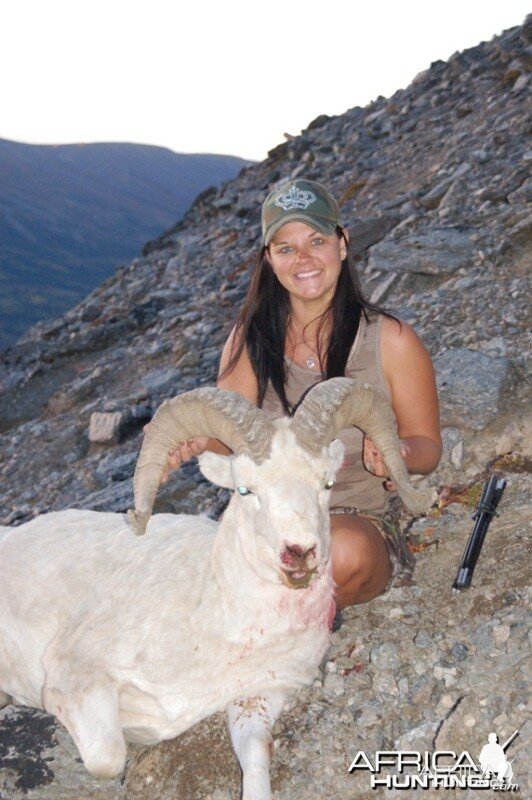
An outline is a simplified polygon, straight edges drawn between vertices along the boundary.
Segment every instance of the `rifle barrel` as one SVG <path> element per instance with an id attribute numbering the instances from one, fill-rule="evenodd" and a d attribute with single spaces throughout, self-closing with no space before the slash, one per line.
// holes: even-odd
<path id="1" fill-rule="evenodd" d="M 503 750 L 504 751 L 518 735 L 520 730 L 516 730 L 502 746 L 501 744 L 501 746 Z"/>
<path id="2" fill-rule="evenodd" d="M 456 590 L 467 589 L 471 584 L 473 574 L 490 522 L 493 517 L 506 485 L 506 481 L 496 475 L 492 475 L 484 483 L 478 505 L 473 516 L 475 523 L 473 530 L 469 538 L 452 588 Z"/>

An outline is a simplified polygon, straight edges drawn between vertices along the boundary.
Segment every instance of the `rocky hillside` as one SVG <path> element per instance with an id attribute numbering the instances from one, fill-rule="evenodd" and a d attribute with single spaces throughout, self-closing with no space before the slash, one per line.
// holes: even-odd
<path id="1" fill-rule="evenodd" d="M 40 512 L 72 506 L 121 511 L 132 505 L 131 477 L 144 423 L 163 399 L 196 386 L 214 383 L 220 349 L 244 293 L 260 239 L 260 204 L 273 183 L 296 175 L 321 180 L 337 195 L 354 245 L 367 294 L 413 324 L 431 351 L 438 375 L 445 451 L 440 467 L 427 481 L 440 489 L 440 502 L 428 518 L 403 519 L 419 557 L 414 584 L 397 588 L 366 606 L 348 610 L 344 626 L 334 635 L 328 660 L 314 686 L 302 692 L 278 724 L 272 772 L 276 800 L 363 800 L 372 795 L 367 773 L 347 774 L 357 750 L 387 749 L 470 751 L 475 759 L 493 730 L 504 740 L 518 728 L 521 734 L 509 754 L 522 797 L 530 794 L 527 758 L 531 725 L 527 712 L 528 516 L 527 512 L 532 424 L 527 397 L 530 273 L 532 246 L 530 116 L 532 20 L 520 27 L 433 65 L 406 89 L 334 118 L 318 117 L 301 135 L 275 148 L 264 162 L 245 169 L 237 179 L 200 196 L 183 219 L 65 316 L 35 327 L 4 355 L 0 371 L 0 524 L 19 524 Z M 0 713 L 0 794 L 1 798 L 141 800 L 237 800 L 239 777 L 221 717 L 211 718 L 178 739 L 154 748 L 131 748 L 128 766 L 120 781 L 93 782 L 78 763 L 72 743 L 50 716 L 32 710 L 8 707 Z M 484 476 L 495 470 L 509 481 L 469 591 L 453 597 L 450 589 L 471 525 L 471 513 Z M 194 465 L 187 465 L 159 492 L 158 511 L 220 511 L 223 494 L 198 479 Z M 467 800 L 487 793 L 460 790 Z M 440 790 L 423 792 L 425 797 L 440 797 Z M 386 797 L 405 796 L 403 791 L 387 791 Z"/>
<path id="2" fill-rule="evenodd" d="M 138 254 L 144 242 L 183 216 L 199 191 L 233 177 L 249 162 L 232 156 L 176 153 L 165 148 L 127 143 L 98 143 L 63 145 L 32 145 L 0 139 L 0 349 L 10 345 L 35 322 L 50 319 L 72 307 L 123 264 Z"/>

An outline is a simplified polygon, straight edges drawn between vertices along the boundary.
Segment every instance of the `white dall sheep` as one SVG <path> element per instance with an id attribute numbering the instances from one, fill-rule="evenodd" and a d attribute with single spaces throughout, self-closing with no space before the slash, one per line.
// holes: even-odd
<path id="1" fill-rule="evenodd" d="M 75 741 L 87 770 L 97 777 L 117 776 L 125 765 L 126 739 L 149 744 L 172 738 L 214 712 L 227 708 L 232 741 L 243 771 L 243 800 L 269 800 L 270 730 L 289 694 L 313 681 L 327 646 L 335 607 L 329 555 L 328 493 L 342 458 L 343 446 L 333 438 L 340 429 L 356 423 L 379 447 L 406 503 L 417 511 L 428 502 L 408 486 L 390 408 L 372 387 L 339 377 L 312 388 L 292 418 L 273 422 L 239 395 L 211 388 L 196 390 L 168 401 L 158 409 L 144 441 L 135 472 L 135 512 L 129 512 L 129 524 L 124 515 L 71 509 L 43 515 L 2 535 L 0 542 L 0 699 L 47 709 L 63 723 Z M 206 453 L 199 458 L 202 472 L 211 482 L 236 490 L 219 524 L 203 516 L 150 514 L 168 453 L 180 440 L 201 434 L 217 437 L 236 453 L 229 457 Z"/>

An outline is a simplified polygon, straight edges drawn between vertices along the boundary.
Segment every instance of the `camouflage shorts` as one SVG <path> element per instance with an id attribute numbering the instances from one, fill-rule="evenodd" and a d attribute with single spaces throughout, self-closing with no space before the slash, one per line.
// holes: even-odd
<path id="1" fill-rule="evenodd" d="M 384 512 L 378 514 L 354 507 L 336 506 L 329 509 L 330 515 L 355 515 L 367 519 L 375 525 L 384 538 L 392 567 L 392 576 L 385 591 L 394 586 L 401 585 L 411 578 L 415 565 L 415 558 L 408 546 L 399 524 L 399 515 L 391 503 Z"/>

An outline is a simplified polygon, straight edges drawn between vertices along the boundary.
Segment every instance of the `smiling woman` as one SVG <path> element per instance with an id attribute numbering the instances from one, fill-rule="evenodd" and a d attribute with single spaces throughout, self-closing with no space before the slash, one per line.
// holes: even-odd
<path id="1" fill-rule="evenodd" d="M 293 362 L 315 369 L 322 360 L 320 356 L 330 332 L 326 326 L 318 327 L 314 339 L 307 330 L 314 320 L 319 321 L 333 300 L 341 270 L 341 265 L 347 254 L 347 241 L 333 233 L 328 235 L 320 234 L 305 222 L 294 220 L 285 224 L 273 236 L 264 254 L 279 283 L 289 294 L 291 307 L 285 352 Z M 303 329 L 299 327 L 303 320 L 309 320 Z"/>
<path id="2" fill-rule="evenodd" d="M 266 256 L 277 278 L 283 287 L 290 293 L 292 305 L 301 303 L 309 308 L 314 300 L 318 310 L 323 303 L 329 304 L 333 298 L 341 267 L 341 263 L 347 253 L 345 240 L 339 238 L 334 233 L 328 236 L 318 234 L 306 223 L 297 221 L 287 223 L 274 235 L 266 252 Z"/>
<path id="3" fill-rule="evenodd" d="M 313 384 L 338 376 L 353 377 L 376 386 L 388 400 L 394 412 L 406 467 L 411 472 L 428 474 L 437 466 L 441 453 L 438 406 L 434 375 L 429 355 L 411 327 L 365 299 L 349 248 L 349 234 L 341 223 L 337 203 L 324 186 L 314 181 L 294 180 L 275 188 L 267 197 L 262 208 L 263 245 L 253 273 L 245 302 L 222 354 L 218 386 L 239 393 L 274 417 L 291 415 Z M 340 431 L 338 437 L 345 446 L 344 459 L 330 493 L 331 535 L 333 576 L 337 586 L 336 602 L 340 607 L 372 599 L 386 589 L 392 579 L 403 579 L 412 573 L 414 560 L 399 529 L 391 500 L 394 487 L 388 482 L 388 468 L 376 446 L 360 429 L 352 426 Z M 219 441 L 200 439 L 182 445 L 169 461 L 171 468 L 206 448 L 219 452 L 229 452 Z"/>

